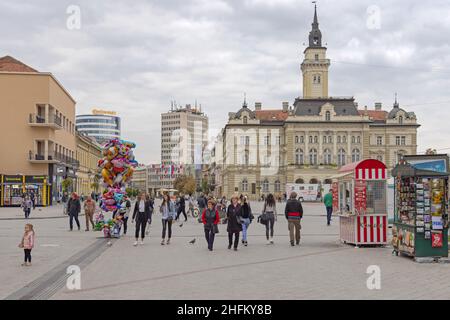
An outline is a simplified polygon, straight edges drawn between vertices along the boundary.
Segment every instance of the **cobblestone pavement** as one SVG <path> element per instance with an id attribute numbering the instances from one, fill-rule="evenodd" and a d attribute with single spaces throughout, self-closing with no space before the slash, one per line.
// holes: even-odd
<path id="1" fill-rule="evenodd" d="M 237 252 L 227 249 L 226 225 L 221 225 L 215 243 L 215 250 L 211 253 L 207 249 L 202 226 L 191 218 L 182 227 L 174 225 L 172 244 L 160 246 L 161 224 L 159 215 L 154 215 L 149 237 L 143 246 L 133 247 L 134 224 L 129 226 L 129 235 L 113 241 L 111 247 L 101 243 L 93 252 L 93 245 L 101 234 L 94 232 L 67 232 L 67 219 L 46 219 L 34 221 L 36 227 L 38 244 L 33 253 L 33 267 L 19 267 L 23 253 L 17 248 L 24 222 L 16 220 L 0 221 L 0 267 L 3 271 L 0 275 L 0 298 L 4 298 L 15 292 L 21 293 L 26 284 L 36 279 L 32 287 L 54 286 L 52 293 L 42 297 L 54 299 L 336 299 L 450 299 L 450 289 L 445 278 L 450 275 L 450 264 L 418 264 L 408 258 L 391 256 L 391 248 L 357 248 L 339 243 L 337 218 L 327 228 L 322 204 L 304 203 L 305 216 L 302 222 L 302 239 L 300 247 L 289 246 L 287 224 L 283 216 L 279 215 L 275 227 L 275 245 L 266 245 L 264 226 L 254 222 L 249 229 L 249 247 L 240 246 Z M 52 283 L 47 275 L 50 270 L 62 270 L 74 261 L 81 264 L 81 290 L 69 291 L 59 279 L 59 287 Z M 366 283 L 369 276 L 366 272 L 369 265 L 378 265 L 381 271 L 381 290 L 368 290 Z M 257 214 L 260 210 L 262 203 L 252 203 L 253 211 Z M 83 262 L 81 256 L 96 254 L 96 258 Z M 280 213 L 284 210 L 284 204 L 280 204 Z M 195 244 L 188 243 L 195 238 Z"/>

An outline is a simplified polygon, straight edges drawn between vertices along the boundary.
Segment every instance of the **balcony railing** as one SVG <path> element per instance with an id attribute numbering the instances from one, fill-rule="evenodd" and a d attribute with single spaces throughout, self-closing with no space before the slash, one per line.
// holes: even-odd
<path id="1" fill-rule="evenodd" d="M 57 162 L 52 155 L 47 155 L 47 157 L 43 154 L 37 154 L 30 150 L 28 154 L 28 158 L 30 161 L 34 161 L 51 162 Z"/>
<path id="2" fill-rule="evenodd" d="M 62 119 L 54 114 L 49 116 L 49 118 L 47 122 L 45 118 L 45 117 L 31 113 L 30 115 L 29 113 L 29 124 L 45 125 L 54 126 L 52 127 L 62 128 Z"/>
<path id="3" fill-rule="evenodd" d="M 61 153 L 57 152 L 55 152 L 55 159 L 61 162 L 65 163 L 74 167 L 79 167 L 79 161 L 73 158 Z"/>

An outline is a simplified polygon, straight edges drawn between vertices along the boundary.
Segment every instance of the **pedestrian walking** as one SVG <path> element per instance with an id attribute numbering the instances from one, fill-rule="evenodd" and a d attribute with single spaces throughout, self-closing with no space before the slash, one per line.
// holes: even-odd
<path id="1" fill-rule="evenodd" d="M 184 195 L 180 195 L 180 198 L 177 204 L 178 206 L 177 214 L 176 217 L 177 222 L 179 219 L 180 214 L 181 214 L 182 212 L 185 219 L 185 223 L 187 220 L 187 215 L 185 209 L 185 200 Z"/>
<path id="2" fill-rule="evenodd" d="M 30 195 L 30 199 L 32 203 L 33 210 L 35 209 L 36 203 L 36 199 L 34 191 L 31 191 Z"/>
<path id="3" fill-rule="evenodd" d="M 95 202 L 92 198 L 91 196 L 88 196 L 83 206 L 84 207 L 85 217 L 86 227 L 85 231 L 89 231 L 89 223 L 91 223 L 92 227 L 93 231 L 94 229 L 94 223 L 93 218 L 95 211 L 96 207 L 96 203 Z"/>
<path id="4" fill-rule="evenodd" d="M 137 201 L 136 201 L 132 218 L 132 224 L 136 220 L 135 239 L 136 239 L 133 245 L 138 246 L 139 232 L 141 233 L 141 240 L 139 244 L 142 245 L 144 244 L 145 232 L 146 227 L 150 214 L 150 203 L 146 200 L 145 196 L 142 192 L 138 197 Z"/>
<path id="5" fill-rule="evenodd" d="M 124 205 L 125 209 L 123 215 L 122 222 L 123 220 L 123 227 L 124 227 L 123 231 L 123 235 L 126 235 L 127 231 L 127 223 L 129 218 L 129 214 L 131 210 L 131 202 L 129 198 L 125 195 L 122 201 L 122 205 Z"/>
<path id="6" fill-rule="evenodd" d="M 22 202 L 21 206 L 24 212 L 25 218 L 26 219 L 28 219 L 29 218 L 32 206 L 32 202 L 29 196 L 25 196 Z"/>
<path id="7" fill-rule="evenodd" d="M 295 240 L 295 244 L 298 245 L 300 244 L 300 239 L 301 219 L 303 215 L 303 209 L 300 201 L 296 199 L 297 197 L 297 193 L 293 191 L 290 195 L 290 199 L 287 201 L 285 209 L 285 215 L 288 222 L 288 226 L 291 246 L 294 246 L 294 238 Z"/>
<path id="8" fill-rule="evenodd" d="M 239 236 L 240 230 L 241 232 L 243 228 L 242 213 L 242 206 L 238 202 L 237 196 L 232 197 L 232 203 L 228 207 L 226 216 L 227 220 L 227 228 L 229 244 L 227 245 L 229 250 L 232 246 L 236 252 L 238 250 Z M 234 237 L 234 245 L 233 242 L 233 235 Z"/>
<path id="9" fill-rule="evenodd" d="M 205 236 L 208 246 L 209 251 L 213 251 L 213 245 L 215 237 L 215 234 L 219 232 L 218 225 L 220 221 L 220 217 L 218 211 L 214 209 L 215 205 L 213 201 L 209 200 L 207 204 L 207 208 L 203 210 L 202 215 L 202 221 L 204 225 Z"/>
<path id="10" fill-rule="evenodd" d="M 248 246 L 247 235 L 247 231 L 249 226 L 253 220 L 253 216 L 250 204 L 246 195 L 243 198 L 243 202 L 241 206 L 241 215 L 242 235 L 242 242 L 244 246 Z"/>
<path id="11" fill-rule="evenodd" d="M 150 211 L 148 219 L 148 225 L 150 226 L 152 222 L 152 217 L 154 209 L 154 201 L 152 197 L 151 198 L 149 194 L 146 194 L 146 201 L 149 203 Z M 149 229 L 146 234 L 148 235 Z"/>
<path id="12" fill-rule="evenodd" d="M 172 234 L 172 228 L 173 220 L 177 218 L 177 213 L 175 208 L 175 204 L 170 198 L 168 194 L 163 195 L 163 201 L 160 207 L 160 212 L 162 216 L 162 238 L 161 245 L 165 245 L 165 244 L 169 245 Z M 165 241 L 166 235 L 166 233 L 168 237 L 167 242 Z"/>
<path id="13" fill-rule="evenodd" d="M 266 214 L 266 218 L 267 217 L 265 226 L 266 228 L 266 234 L 267 244 L 273 244 L 274 242 L 273 238 L 274 232 L 274 224 L 277 219 L 276 204 L 275 198 L 274 198 L 273 194 L 269 194 L 266 199 L 263 209 L 263 214 Z"/>
<path id="14" fill-rule="evenodd" d="M 330 226 L 333 209 L 333 199 L 332 190 L 330 189 L 328 193 L 324 196 L 324 200 L 323 201 L 326 208 L 327 218 L 327 226 Z"/>
<path id="15" fill-rule="evenodd" d="M 207 206 L 207 202 L 205 202 L 205 197 L 204 199 L 203 194 L 199 194 L 201 195 L 197 198 L 197 202 L 200 212 L 203 213 L 203 212 L 206 208 Z"/>
<path id="16" fill-rule="evenodd" d="M 63 204 L 63 214 L 67 215 L 68 213 L 68 209 L 67 211 L 69 198 L 67 193 L 65 191 L 62 196 L 61 200 Z"/>
<path id="17" fill-rule="evenodd" d="M 24 249 L 24 263 L 20 264 L 23 266 L 31 266 L 31 252 L 34 246 L 35 240 L 35 233 L 32 224 L 26 224 L 25 227 L 24 233 L 22 237 L 22 239 L 18 246 Z"/>
<path id="18" fill-rule="evenodd" d="M 79 231 L 80 229 L 80 223 L 78 217 L 79 214 L 81 210 L 81 206 L 80 201 L 78 195 L 74 192 L 73 192 L 71 197 L 69 201 L 68 200 L 68 204 L 67 211 L 68 209 L 69 219 L 70 231 L 74 230 L 73 229 L 73 219 L 74 221 L 74 218 L 77 225 Z"/>

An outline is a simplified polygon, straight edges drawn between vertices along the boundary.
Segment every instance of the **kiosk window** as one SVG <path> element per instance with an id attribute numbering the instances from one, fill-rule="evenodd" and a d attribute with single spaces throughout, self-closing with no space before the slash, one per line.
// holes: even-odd
<path id="1" fill-rule="evenodd" d="M 367 181 L 367 203 L 366 212 L 370 214 L 387 213 L 386 200 L 386 181 Z"/>

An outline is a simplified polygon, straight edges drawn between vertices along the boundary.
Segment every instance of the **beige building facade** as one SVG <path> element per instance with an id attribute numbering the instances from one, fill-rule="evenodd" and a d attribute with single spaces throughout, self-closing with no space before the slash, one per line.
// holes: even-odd
<path id="1" fill-rule="evenodd" d="M 285 192 L 287 183 L 311 184 L 331 184 L 330 177 L 336 174 L 342 165 L 370 158 L 378 159 L 391 168 L 405 155 L 417 154 L 417 130 L 419 126 L 415 114 L 402 109 L 396 99 L 388 113 L 379 102 L 372 108 L 358 109 L 358 105 L 353 97 L 333 97 L 328 95 L 328 70 L 331 62 L 326 55 L 326 48 L 322 46 L 322 35 L 320 31 L 316 9 L 309 39 L 309 45 L 304 52 L 304 59 L 301 65 L 303 80 L 303 96 L 295 99 L 294 103 L 283 102 L 280 109 L 263 109 L 261 103 L 257 102 L 253 110 L 245 102 L 239 111 L 229 113 L 229 120 L 221 134 L 222 161 L 215 160 L 215 165 L 221 168 L 221 183 L 222 193 L 228 197 L 235 193 L 247 194 L 252 200 L 269 193 L 273 193 L 280 198 Z"/>
<path id="2" fill-rule="evenodd" d="M 88 196 L 92 194 L 92 192 L 98 193 L 101 189 L 101 180 L 98 166 L 98 162 L 102 157 L 102 150 L 100 145 L 91 137 L 77 133 L 76 136 L 76 145 L 77 143 L 76 157 L 79 163 L 79 167 L 76 173 L 76 186 L 75 191 L 80 195 Z"/>
<path id="3" fill-rule="evenodd" d="M 4 151 L 0 153 L 0 173 L 3 177 L 14 176 L 28 176 L 43 177 L 42 182 L 33 184 L 30 188 L 38 194 L 42 205 L 48 205 L 60 197 L 62 179 L 66 177 L 76 178 L 75 173 L 78 167 L 78 163 L 75 158 L 76 149 L 75 128 L 75 101 L 67 91 L 51 73 L 40 72 L 9 56 L 0 58 L 0 108 L 2 112 L 0 119 L 1 137 L 0 148 Z M 15 204 L 21 188 L 23 193 L 28 189 L 25 183 L 21 185 L 8 183 L 3 178 L 1 193 L 1 205 L 8 205 Z"/>

